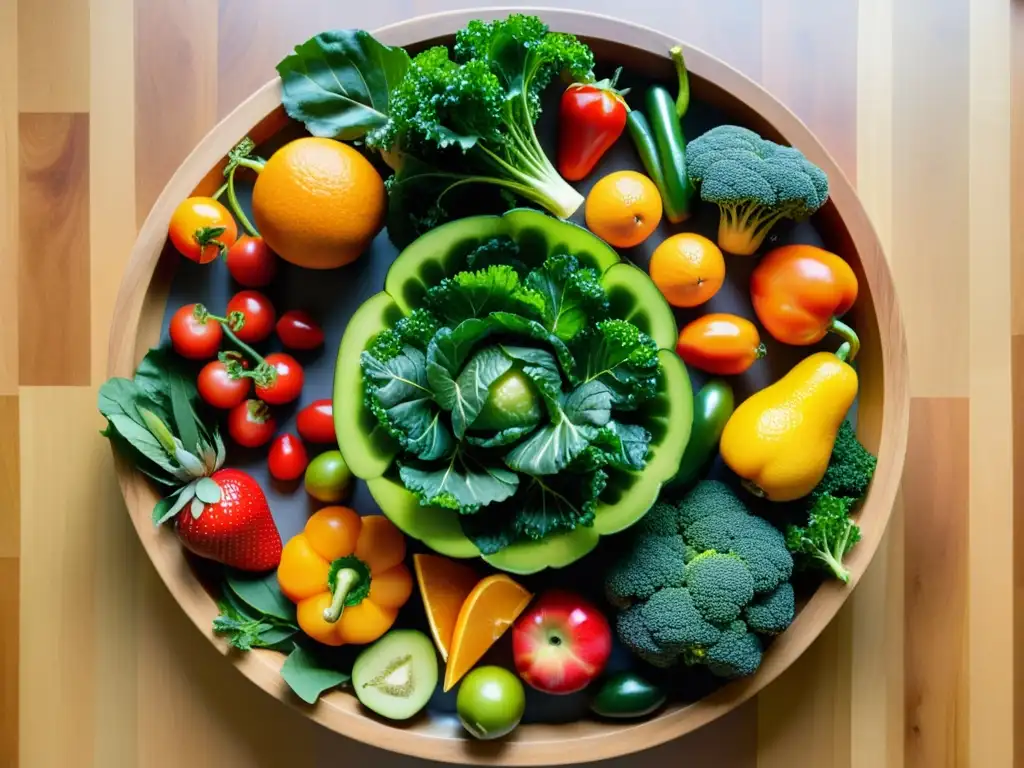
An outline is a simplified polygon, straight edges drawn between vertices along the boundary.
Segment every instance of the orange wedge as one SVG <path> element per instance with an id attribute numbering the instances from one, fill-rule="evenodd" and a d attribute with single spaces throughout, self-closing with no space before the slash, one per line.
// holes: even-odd
<path id="1" fill-rule="evenodd" d="M 481 659 L 486 652 L 505 632 L 528 605 L 533 595 L 504 573 L 485 577 L 474 587 L 462 606 L 455 624 L 445 675 L 443 689 L 448 691 Z"/>
<path id="2" fill-rule="evenodd" d="M 420 592 L 433 638 L 442 658 L 447 661 L 458 616 L 461 608 L 479 580 L 474 570 L 465 564 L 441 556 L 422 554 L 415 554 L 413 558 L 415 571 Z"/>

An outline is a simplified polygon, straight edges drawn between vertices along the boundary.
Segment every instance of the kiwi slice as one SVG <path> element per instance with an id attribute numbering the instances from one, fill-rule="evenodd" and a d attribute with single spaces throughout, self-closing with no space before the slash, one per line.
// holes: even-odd
<path id="1" fill-rule="evenodd" d="M 352 683 L 358 699 L 363 705 L 384 717 L 394 720 L 405 720 L 419 712 L 429 700 L 438 682 L 438 665 L 434 643 L 424 634 L 416 630 L 392 630 L 359 654 L 353 666 Z"/>

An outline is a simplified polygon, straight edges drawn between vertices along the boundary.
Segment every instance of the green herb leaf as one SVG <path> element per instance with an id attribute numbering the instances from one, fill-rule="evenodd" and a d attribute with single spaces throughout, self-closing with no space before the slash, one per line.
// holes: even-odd
<path id="1" fill-rule="evenodd" d="M 462 515 L 476 513 L 481 507 L 508 499 L 515 493 L 519 483 L 519 477 L 513 472 L 499 466 L 491 466 L 459 447 L 448 461 L 439 465 L 402 464 L 399 473 L 405 486 L 419 497 L 422 504 L 429 506 L 439 506 L 459 511 Z"/>
<path id="2" fill-rule="evenodd" d="M 573 338 L 589 323 L 604 319 L 607 315 L 608 300 L 598 274 L 592 269 L 579 267 L 577 258 L 569 254 L 555 254 L 547 258 L 541 268 L 530 273 L 525 284 L 543 297 L 542 320 L 544 326 L 565 342 Z"/>
<path id="3" fill-rule="evenodd" d="M 175 373 L 171 373 L 169 382 L 170 402 L 177 434 L 186 450 L 194 454 L 198 452 L 199 440 L 199 429 L 182 378 Z"/>
<path id="4" fill-rule="evenodd" d="M 279 586 L 275 569 L 264 575 L 255 577 L 228 569 L 225 575 L 226 584 L 235 595 L 243 602 L 259 613 L 294 625 L 296 621 L 295 605 L 284 596 Z"/>
<path id="5" fill-rule="evenodd" d="M 295 52 L 277 64 L 277 70 L 282 79 L 282 103 L 289 116 L 303 123 L 311 134 L 349 141 L 361 138 L 368 132 L 387 124 L 390 92 L 404 76 L 411 60 L 403 48 L 385 46 L 364 30 L 336 30 L 319 34 L 296 47 Z"/>
<path id="6" fill-rule="evenodd" d="M 297 644 L 281 667 L 281 676 L 298 697 L 309 704 L 315 703 L 321 694 L 348 681 L 350 674 L 328 667 L 320 662 L 315 655 Z"/>

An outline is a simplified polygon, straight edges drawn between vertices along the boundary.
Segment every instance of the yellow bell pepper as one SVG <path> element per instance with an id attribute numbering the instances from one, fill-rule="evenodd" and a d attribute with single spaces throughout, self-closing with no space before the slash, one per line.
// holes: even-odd
<path id="1" fill-rule="evenodd" d="M 755 494 L 777 502 L 791 501 L 806 496 L 821 480 L 827 468 L 837 433 L 858 391 L 858 375 L 845 359 L 851 347 L 845 343 L 837 353 L 821 352 L 810 355 L 795 366 L 781 379 L 750 397 L 738 406 L 725 426 L 720 442 L 720 452 L 726 464 L 743 479 L 745 486 Z"/>
<path id="2" fill-rule="evenodd" d="M 308 520 L 303 531 L 288 541 L 283 550 L 277 574 L 282 593 L 297 606 L 297 625 L 311 638 L 327 645 L 366 644 L 378 639 L 393 625 L 399 610 L 409 599 L 413 586 L 410 572 L 403 562 L 406 551 L 404 535 L 386 518 L 381 516 L 360 517 L 352 508 L 331 505 L 316 512 Z"/>

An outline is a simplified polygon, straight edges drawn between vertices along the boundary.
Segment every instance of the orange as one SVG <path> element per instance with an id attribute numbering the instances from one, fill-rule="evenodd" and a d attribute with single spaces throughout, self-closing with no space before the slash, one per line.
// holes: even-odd
<path id="1" fill-rule="evenodd" d="M 456 623 L 445 674 L 443 690 L 448 691 L 481 659 L 486 652 L 506 631 L 529 603 L 533 595 L 504 573 L 483 578 L 468 596 L 461 609 Z"/>
<path id="2" fill-rule="evenodd" d="M 349 145 L 327 138 L 305 137 L 286 144 L 272 155 L 259 175 L 253 191 L 252 206 L 256 225 L 268 246 L 285 260 L 302 267 L 314 269 L 329 269 L 349 264 L 360 256 L 383 226 L 386 203 L 384 184 L 379 174 L 367 159 Z"/>
<path id="3" fill-rule="evenodd" d="M 725 264 L 722 252 L 714 242 L 698 234 L 686 232 L 669 237 L 657 247 L 652 256 L 649 267 L 649 273 L 653 281 L 669 303 L 677 307 L 695 307 L 704 303 L 717 293 L 725 279 Z"/>
<path id="4" fill-rule="evenodd" d="M 662 202 L 657 188 L 649 178 L 635 171 L 618 171 L 601 178 L 592 188 L 586 200 L 585 216 L 588 229 L 616 248 L 626 248 L 638 245 L 648 238 L 658 226 L 662 217 Z"/>
<path id="5" fill-rule="evenodd" d="M 474 570 L 466 565 L 441 556 L 421 554 L 415 554 L 413 558 L 417 581 L 432 635 L 442 658 L 447 661 L 457 619 L 461 608 L 479 580 Z"/>

